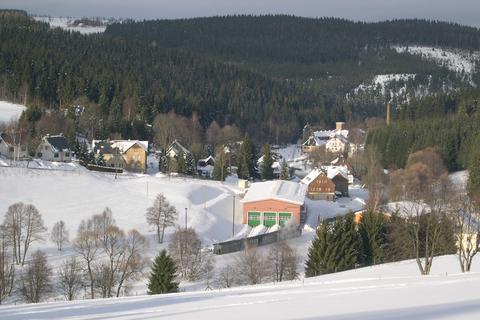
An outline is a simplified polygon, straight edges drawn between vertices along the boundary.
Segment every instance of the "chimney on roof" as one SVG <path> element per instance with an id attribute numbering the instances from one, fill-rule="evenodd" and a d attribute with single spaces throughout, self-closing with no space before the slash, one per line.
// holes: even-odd
<path id="1" fill-rule="evenodd" d="M 336 130 L 339 131 L 344 129 L 345 122 L 336 122 Z"/>

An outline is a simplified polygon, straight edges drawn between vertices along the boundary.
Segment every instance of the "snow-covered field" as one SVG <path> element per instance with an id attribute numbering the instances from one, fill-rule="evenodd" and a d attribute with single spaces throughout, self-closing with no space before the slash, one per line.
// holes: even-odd
<path id="1" fill-rule="evenodd" d="M 366 319 L 480 319 L 480 274 L 474 270 L 480 270 L 480 263 L 476 260 L 471 274 L 458 274 L 458 263 L 455 256 L 444 256 L 435 259 L 431 276 L 420 276 L 415 261 L 409 261 L 387 264 L 290 282 L 217 290 L 153 296 L 138 296 L 115 299 L 89 300 L 70 302 L 43 303 L 30 305 L 0 306 L 0 318 L 5 319 L 17 320 L 24 319 L 97 319 L 116 319 L 120 320 L 145 319 L 330 319 Z"/>
<path id="2" fill-rule="evenodd" d="M 0 123 L 3 122 L 9 122 L 13 120 L 18 120 L 21 114 L 26 108 L 25 106 L 8 102 L 4 101 L 0 101 Z"/>
<path id="3" fill-rule="evenodd" d="M 9 205 L 19 201 L 34 204 L 42 214 L 46 225 L 50 230 L 57 220 L 64 219 L 73 235 L 81 221 L 101 212 L 106 207 L 110 207 L 120 228 L 129 229 L 135 228 L 143 234 L 153 234 L 144 220 L 146 208 L 152 205 L 154 197 L 159 193 L 163 193 L 179 212 L 179 223 L 184 224 L 185 207 L 187 208 L 188 224 L 197 230 L 206 244 L 227 239 L 231 236 L 232 224 L 232 207 L 234 188 L 218 182 L 168 177 L 161 175 L 122 175 L 116 180 L 112 174 L 94 173 L 74 164 L 61 164 L 51 163 L 48 167 L 44 162 L 34 161 L 29 164 L 45 170 L 0 166 L 0 213 L 5 213 Z M 240 231 L 241 225 L 240 203 L 236 204 L 236 229 Z"/>
<path id="4" fill-rule="evenodd" d="M 394 46 L 393 49 L 400 53 L 407 53 L 420 56 L 424 59 L 433 61 L 451 70 L 459 73 L 464 72 L 467 74 L 472 74 L 475 70 L 476 63 L 480 60 L 480 52 L 470 53 L 462 50 L 458 50 L 423 46 Z"/>
<path id="5" fill-rule="evenodd" d="M 49 24 L 51 28 L 59 28 L 70 31 L 74 31 L 79 32 L 83 34 L 102 33 L 106 30 L 106 26 L 95 26 L 81 25 L 75 26 L 71 24 L 76 20 L 76 18 L 58 17 L 34 16 L 33 18 L 37 21 L 45 22 Z M 101 21 L 105 23 L 107 21 Z"/>

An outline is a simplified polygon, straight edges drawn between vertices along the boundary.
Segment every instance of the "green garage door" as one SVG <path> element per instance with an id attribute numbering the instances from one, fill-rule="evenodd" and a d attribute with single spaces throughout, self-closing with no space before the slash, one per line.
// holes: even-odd
<path id="1" fill-rule="evenodd" d="M 282 227 L 284 225 L 286 221 L 292 218 L 292 214 L 290 213 L 282 212 L 280 213 L 279 214 L 279 223 Z"/>
<path id="2" fill-rule="evenodd" d="M 271 227 L 275 225 L 276 223 L 276 216 L 277 216 L 275 212 L 265 212 L 264 215 L 264 225 L 267 227 Z"/>
<path id="3" fill-rule="evenodd" d="M 260 212 L 248 212 L 248 225 L 255 227 L 259 225 L 260 223 Z"/>

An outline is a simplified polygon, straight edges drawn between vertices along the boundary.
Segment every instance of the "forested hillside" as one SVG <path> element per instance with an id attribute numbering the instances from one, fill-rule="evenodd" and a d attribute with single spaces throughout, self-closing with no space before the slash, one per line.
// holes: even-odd
<path id="1" fill-rule="evenodd" d="M 126 22 L 109 26 L 105 34 L 86 35 L 49 28 L 47 24 L 31 20 L 24 13 L 6 11 L 0 17 L 0 98 L 26 104 L 29 108 L 23 120 L 32 123 L 59 123 L 66 119 L 66 124 L 54 128 L 65 131 L 86 131 L 80 124 L 87 122 L 97 138 L 115 137 L 152 139 L 151 125 L 157 114 L 171 112 L 184 117 L 198 119 L 203 131 L 215 121 L 220 125 L 235 125 L 242 133 L 249 133 L 256 143 L 292 141 L 299 137 L 305 123 L 332 125 L 334 121 L 349 121 L 384 115 L 385 104 L 391 94 L 377 90 L 351 94 L 358 85 L 381 73 L 411 73 L 417 76 L 407 82 L 411 105 L 424 106 L 424 95 L 415 96 L 416 88 L 420 86 L 433 97 L 444 95 L 453 90 L 474 90 L 462 75 L 414 55 L 399 53 L 388 46 L 395 44 L 407 45 L 411 43 L 446 46 L 472 50 L 479 49 L 480 33 L 477 29 L 450 24 L 424 21 L 398 21 L 378 23 L 359 23 L 338 19 L 311 19 L 286 16 L 238 16 L 165 21 Z M 433 114 L 395 103 L 395 117 L 404 119 Z M 446 108 L 434 107 L 434 114 L 441 115 L 457 109 L 456 103 Z M 33 136 L 36 126 L 30 124 L 30 131 Z M 55 120 L 44 118 L 56 114 Z M 78 104 L 86 109 L 75 109 Z"/>

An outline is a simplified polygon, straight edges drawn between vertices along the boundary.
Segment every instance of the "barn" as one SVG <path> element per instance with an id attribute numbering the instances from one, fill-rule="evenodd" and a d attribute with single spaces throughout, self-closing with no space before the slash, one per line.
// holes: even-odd
<path id="1" fill-rule="evenodd" d="M 271 227 L 275 225 L 283 226 L 287 221 L 292 220 L 298 225 L 304 223 L 306 216 L 306 212 L 304 202 L 307 188 L 305 185 L 294 182 L 279 180 L 253 183 L 247 191 L 245 196 L 241 201 L 243 205 L 243 223 L 255 227 L 262 224 L 267 227 Z"/>

